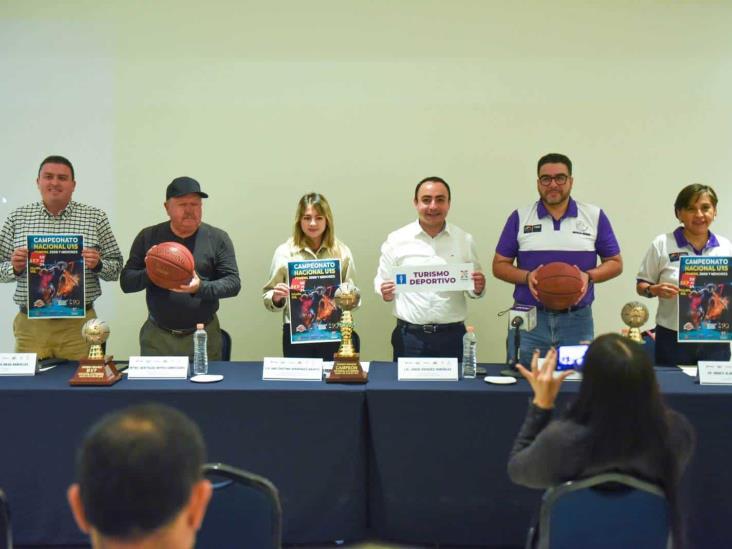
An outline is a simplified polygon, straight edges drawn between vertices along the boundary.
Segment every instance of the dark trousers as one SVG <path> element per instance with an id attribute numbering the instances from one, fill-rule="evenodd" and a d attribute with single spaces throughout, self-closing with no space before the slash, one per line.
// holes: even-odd
<path id="1" fill-rule="evenodd" d="M 680 365 L 696 365 L 699 360 L 720 361 L 730 361 L 730 343 L 678 343 L 677 338 L 677 332 L 660 326 L 656 326 L 655 353 L 655 364 L 669 366 Z"/>
<path id="2" fill-rule="evenodd" d="M 318 343 L 312 343 L 292 344 L 290 340 L 290 324 L 283 324 L 282 347 L 283 357 L 312 358 L 321 358 L 325 361 L 334 361 L 334 354 L 339 350 L 340 342 Z M 360 338 L 355 331 L 352 334 L 352 341 L 355 351 L 360 353 Z"/>
<path id="3" fill-rule="evenodd" d="M 462 345 L 462 338 L 466 331 L 462 323 L 434 333 L 425 332 L 418 327 L 401 325 L 397 325 L 392 333 L 391 341 L 393 349 L 393 361 L 397 363 L 398 357 L 457 357 L 458 362 L 462 361 L 463 352 Z"/>

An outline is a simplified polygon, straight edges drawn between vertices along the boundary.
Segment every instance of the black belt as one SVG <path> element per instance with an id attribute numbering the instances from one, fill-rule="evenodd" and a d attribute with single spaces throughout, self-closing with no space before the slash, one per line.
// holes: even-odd
<path id="1" fill-rule="evenodd" d="M 28 310 L 26 306 L 24 305 L 20 305 L 19 308 L 21 314 L 28 314 Z M 85 305 L 85 311 L 88 311 L 93 310 L 93 303 L 89 303 Z"/>
<path id="2" fill-rule="evenodd" d="M 589 305 L 582 305 L 580 306 L 574 306 L 564 309 L 559 310 L 546 308 L 547 307 L 537 306 L 537 309 L 544 312 L 555 314 L 563 314 L 571 312 L 575 312 L 584 309 Z"/>
<path id="3" fill-rule="evenodd" d="M 158 328 L 171 334 L 177 336 L 185 336 L 193 334 L 196 330 L 196 328 L 184 329 L 172 329 L 161 325 L 156 321 L 152 315 L 149 315 L 148 318 L 149 321 Z M 209 324 L 214 319 L 212 319 L 204 323 L 205 326 Z"/>
<path id="4" fill-rule="evenodd" d="M 434 333 L 451 331 L 465 327 L 464 326 L 464 322 L 457 322 L 441 324 L 413 324 L 397 318 L 397 326 L 408 331 L 427 333 Z"/>

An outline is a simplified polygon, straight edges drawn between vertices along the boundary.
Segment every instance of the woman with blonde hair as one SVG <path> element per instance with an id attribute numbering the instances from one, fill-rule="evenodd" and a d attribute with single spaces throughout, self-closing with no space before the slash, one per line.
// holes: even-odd
<path id="1" fill-rule="evenodd" d="M 290 338 L 290 309 L 287 305 L 290 291 L 287 283 L 288 275 L 288 262 L 300 260 L 336 259 L 340 261 L 341 282 L 348 282 L 352 284 L 355 273 L 354 261 L 350 249 L 336 238 L 332 211 L 326 198 L 318 193 L 307 193 L 300 199 L 296 212 L 292 237 L 277 247 L 273 256 L 269 279 L 263 289 L 263 301 L 266 308 L 271 311 L 282 311 L 283 317 L 282 350 L 285 357 L 321 358 L 330 362 L 339 346 L 339 342 L 292 344 Z M 360 344 L 357 333 L 353 332 L 353 343 L 358 351 Z"/>

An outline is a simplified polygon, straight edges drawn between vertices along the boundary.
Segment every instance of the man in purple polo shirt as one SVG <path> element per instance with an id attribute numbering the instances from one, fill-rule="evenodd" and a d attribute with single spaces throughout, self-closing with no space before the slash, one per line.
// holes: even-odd
<path id="1" fill-rule="evenodd" d="M 594 297 L 593 285 L 614 278 L 623 271 L 619 245 L 606 214 L 598 207 L 573 200 L 570 196 L 573 184 L 572 163 L 564 154 L 551 153 L 544 156 L 538 161 L 538 175 L 537 184 L 540 200 L 526 207 L 514 211 L 507 220 L 497 245 L 492 267 L 494 277 L 515 285 L 514 298 L 516 303 L 537 306 L 537 326 L 533 331 L 522 333 L 519 358 L 521 363 L 528 365 L 534 349 L 540 349 L 543 357 L 549 347 L 576 344 L 594 339 L 594 331 L 591 306 Z M 582 296 L 575 306 L 561 311 L 547 309 L 537 300 L 536 285 L 536 269 L 555 260 L 575 265 L 581 270 L 584 283 Z M 509 332 L 509 354 L 513 348 L 513 331 Z M 601 262 L 597 264 L 598 255 Z"/>

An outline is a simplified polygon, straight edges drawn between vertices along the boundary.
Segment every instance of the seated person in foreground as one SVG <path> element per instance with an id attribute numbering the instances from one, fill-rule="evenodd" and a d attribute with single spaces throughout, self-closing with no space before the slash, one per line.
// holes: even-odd
<path id="1" fill-rule="evenodd" d="M 691 456 L 694 445 L 694 431 L 688 420 L 682 415 L 665 406 L 661 398 L 650 359 L 641 346 L 618 334 L 605 334 L 594 340 L 585 354 L 583 377 L 577 398 L 560 418 L 552 421 L 554 405 L 561 384 L 571 371 L 563 372 L 555 377 L 556 353 L 554 349 L 549 350 L 542 368 L 538 367 L 538 352 L 534 352 L 530 371 L 517 364 L 522 374 L 529 382 L 534 393 L 523 425 L 513 445 L 508 464 L 508 474 L 513 482 L 532 488 L 547 488 L 564 482 L 607 472 L 617 472 L 632 475 L 660 486 L 666 493 L 671 511 L 673 540 L 682 540 L 678 495 L 680 477 Z"/>
<path id="2" fill-rule="evenodd" d="M 77 455 L 77 482 L 68 489 L 68 499 L 78 527 L 90 536 L 94 549 L 135 548 L 180 549 L 194 547 L 196 534 L 202 523 L 212 491 L 211 483 L 203 478 L 201 469 L 205 459 L 205 447 L 199 428 L 181 412 L 163 405 L 149 404 L 134 407 L 105 416 L 87 434 Z"/>

